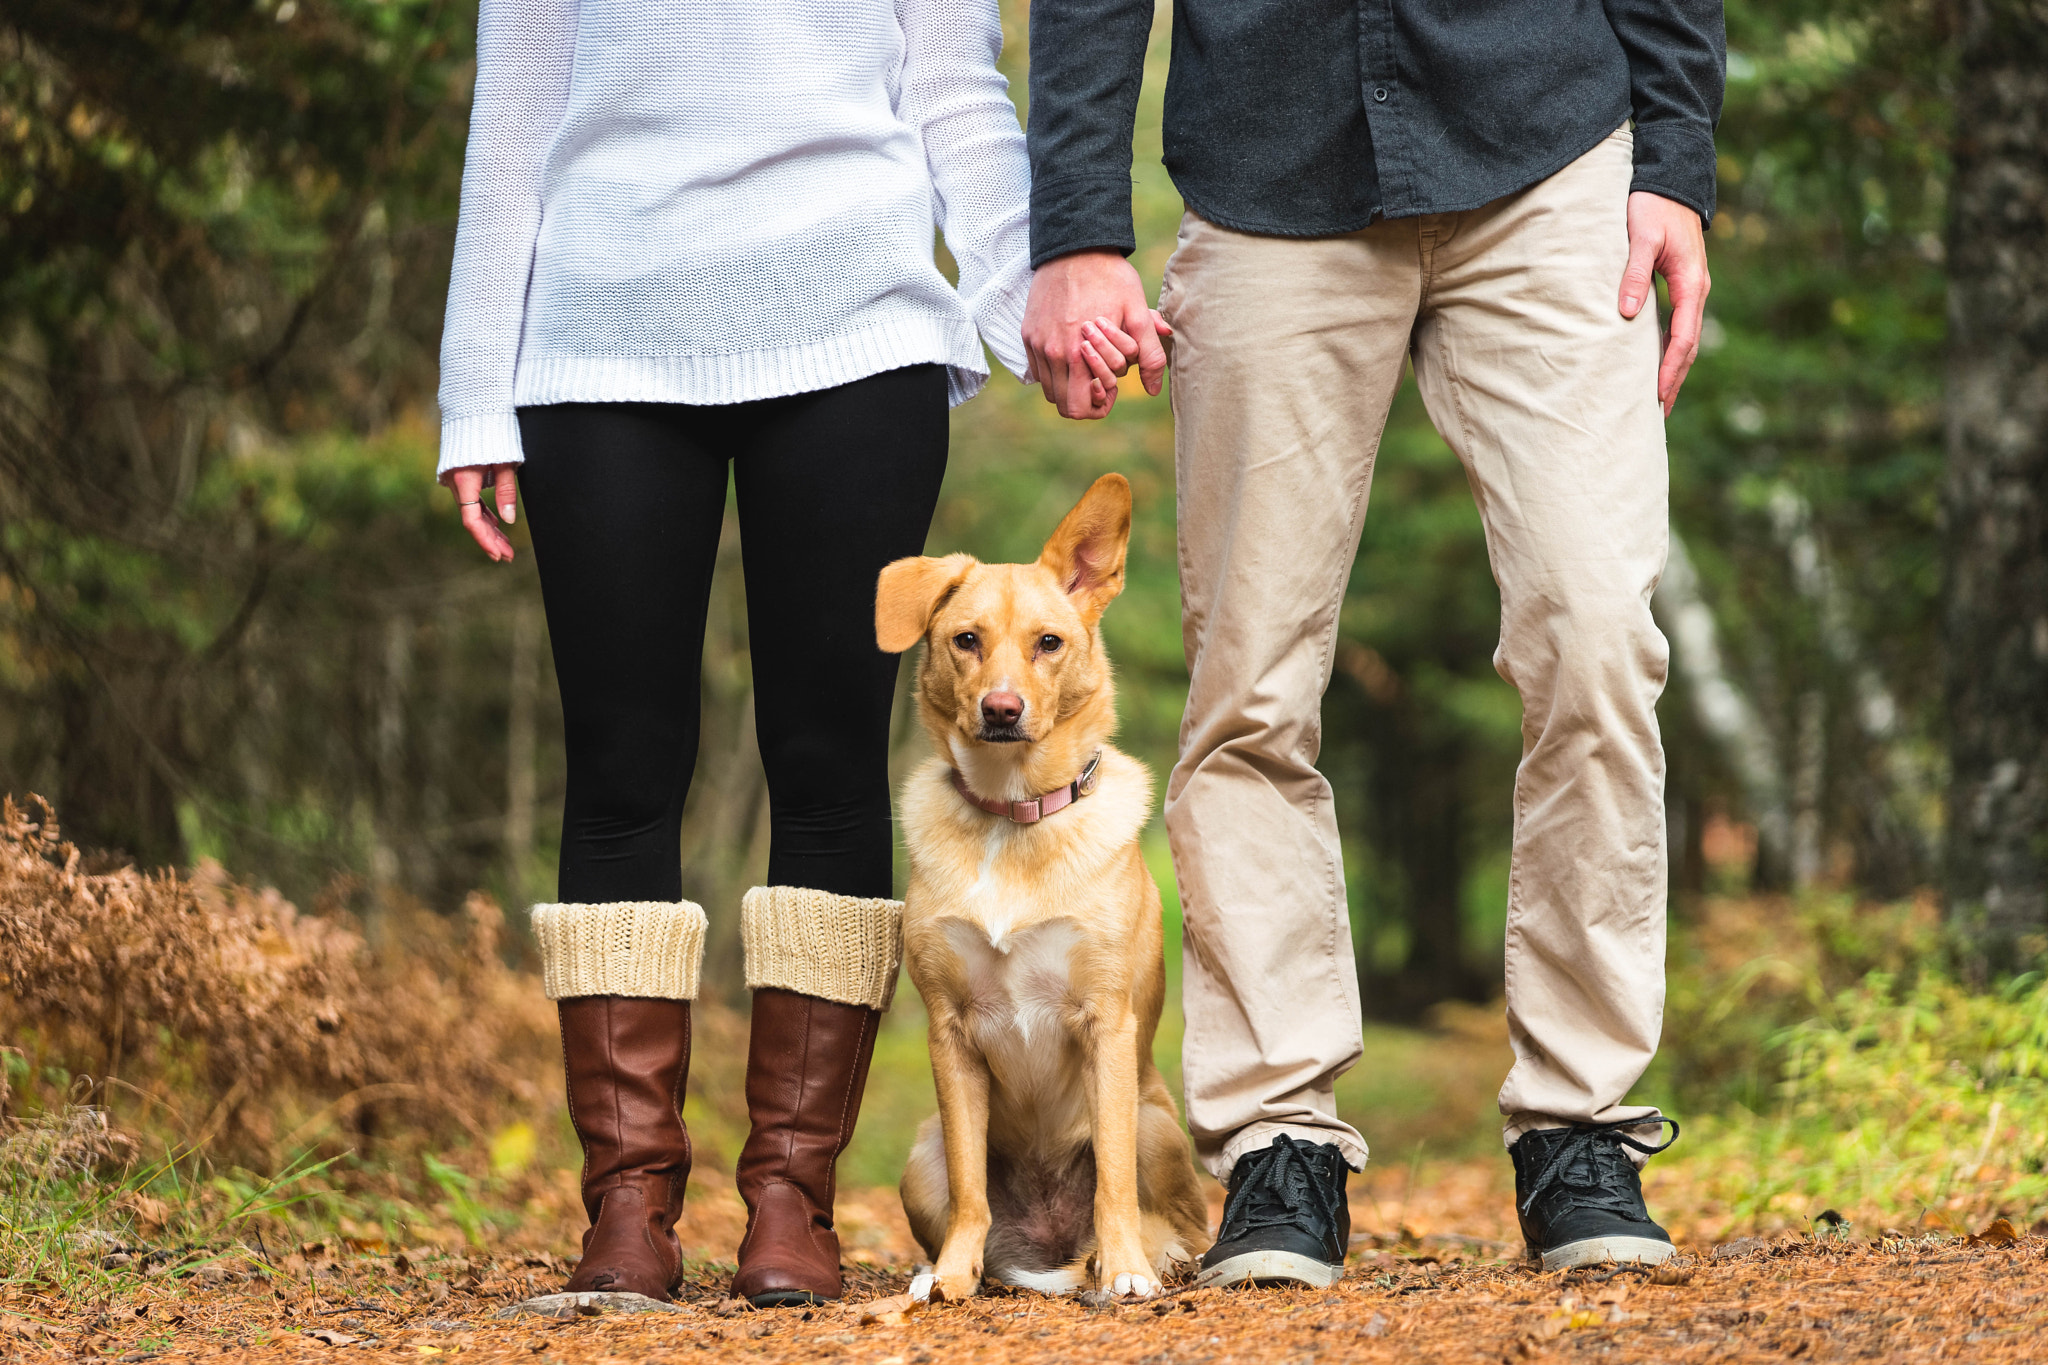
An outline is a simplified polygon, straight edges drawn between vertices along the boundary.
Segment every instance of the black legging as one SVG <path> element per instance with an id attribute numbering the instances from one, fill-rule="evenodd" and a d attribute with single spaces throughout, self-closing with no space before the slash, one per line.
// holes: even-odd
<path id="1" fill-rule="evenodd" d="M 741 523 L 757 732 L 772 805 L 768 882 L 863 897 L 889 897 L 893 883 L 886 741 L 899 659 L 878 650 L 873 631 L 876 574 L 890 560 L 921 553 L 945 469 L 948 436 L 946 371 L 935 364 L 881 373 L 834 389 L 734 405 L 564 404 L 519 409 L 525 463 L 519 475 L 537 558 L 564 711 L 568 770 L 558 896 L 570 903 L 681 899 L 679 827 L 699 744 L 702 637 L 731 464 Z"/>

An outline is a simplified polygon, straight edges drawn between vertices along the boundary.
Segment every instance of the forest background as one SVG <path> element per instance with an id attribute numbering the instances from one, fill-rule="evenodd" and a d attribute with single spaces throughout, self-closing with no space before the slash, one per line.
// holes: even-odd
<path id="1" fill-rule="evenodd" d="M 478 889 L 507 907 L 551 897 L 563 769 L 559 716 L 531 552 L 504 567 L 482 561 L 434 480 L 436 360 L 473 74 L 474 3 L 445 0 L 10 0 L 0 21 L 0 790 L 51 800 L 86 872 L 218 865 L 397 952 Z M 1670 422 L 1673 560 L 1654 605 L 1675 653 L 1664 703 L 1674 922 L 1674 1056 L 1648 1083 L 1705 1104 L 1763 1107 L 1812 1071 L 1797 1029 L 1817 1017 L 1852 1049 L 1878 1025 L 1855 1009 L 1976 1010 L 1943 984 L 1948 968 L 2018 1011 L 1931 1058 L 1935 1073 L 1967 1054 L 1969 1095 L 2016 1079 L 2040 1102 L 2048 1002 L 2025 972 L 2048 942 L 2019 932 L 1988 963 L 1939 929 L 1950 733 L 1944 664 L 1945 447 L 1959 6 L 1932 0 L 1732 0 L 1711 300 L 1700 359 Z M 1466 478 L 1407 384 L 1383 439 L 1367 526 L 1345 600 L 1321 761 L 1338 794 L 1364 1003 L 1376 1021 L 1449 1027 L 1498 995 L 1519 703 L 1491 667 L 1499 607 Z M 1165 773 L 1186 689 L 1175 574 L 1171 421 L 1166 402 L 1128 391 L 1110 421 L 1075 425 L 1001 371 L 953 420 L 953 454 L 930 547 L 1024 559 L 1094 476 L 1122 470 L 1138 496 L 1129 586 L 1104 625 L 1120 675 L 1125 746 Z M 703 663 L 706 726 L 685 824 L 685 892 L 711 910 L 710 994 L 741 1003 L 737 901 L 766 865 L 766 794 L 756 755 L 736 521 L 728 516 Z M 1182 206 L 1158 160 L 1169 12 L 1160 7 L 1137 126 L 1135 263 L 1155 292 Z M 1028 6 L 1006 0 L 1004 69 L 1025 112 Z M 1949 1116 L 1991 1142 L 2021 1102 L 2002 1092 Z M 20 1083 L 62 1050 L 16 1014 Z M 517 913 L 493 951 L 516 968 L 526 951 Z M 923 740 L 899 706 L 897 763 L 913 763 Z M 133 1054 L 122 1017 L 98 1062 Z M 1782 985 L 1770 1009 L 1744 1009 L 1759 980 Z M 2038 1136 L 2011 1168 L 2042 1178 Z M 1149 845 L 1171 901 L 1171 873 L 1156 826 Z"/>

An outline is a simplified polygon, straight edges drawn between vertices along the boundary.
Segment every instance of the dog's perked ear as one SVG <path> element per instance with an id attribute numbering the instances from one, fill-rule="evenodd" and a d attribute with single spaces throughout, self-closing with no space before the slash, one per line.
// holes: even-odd
<path id="1" fill-rule="evenodd" d="M 1078 608 L 1091 627 L 1124 586 L 1127 548 L 1131 528 L 1132 498 L 1129 482 L 1120 474 L 1110 473 L 1099 478 L 1063 520 L 1044 546 L 1038 562 L 1052 572 Z"/>
<path id="2" fill-rule="evenodd" d="M 923 638 L 939 605 L 978 561 L 966 554 L 954 554 L 943 558 L 909 557 L 895 561 L 884 567 L 878 578 L 876 602 L 876 636 L 879 649 L 889 653 L 903 653 Z"/>

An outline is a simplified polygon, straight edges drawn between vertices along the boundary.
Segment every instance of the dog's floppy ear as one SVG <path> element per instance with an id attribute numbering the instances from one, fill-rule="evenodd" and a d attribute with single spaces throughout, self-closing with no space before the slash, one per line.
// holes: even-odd
<path id="1" fill-rule="evenodd" d="M 1109 473 L 1099 478 L 1063 520 L 1045 545 L 1038 562 L 1053 573 L 1091 626 L 1124 587 L 1127 547 L 1131 527 L 1132 497 L 1129 483 L 1121 474 Z"/>
<path id="2" fill-rule="evenodd" d="M 922 639 L 940 602 L 959 584 L 976 561 L 963 553 L 940 558 L 912 557 L 896 560 L 883 568 L 878 578 L 875 615 L 877 645 L 887 653 L 903 653 Z"/>

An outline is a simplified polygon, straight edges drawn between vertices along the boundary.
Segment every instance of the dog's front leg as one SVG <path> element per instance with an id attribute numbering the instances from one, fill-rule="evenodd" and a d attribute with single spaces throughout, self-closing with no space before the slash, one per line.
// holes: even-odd
<path id="1" fill-rule="evenodd" d="M 1151 1299 L 1162 1289 L 1143 1247 L 1137 1171 L 1138 1070 L 1136 1016 L 1126 1006 L 1116 1015 L 1100 1020 L 1092 1031 L 1092 1133 L 1097 1179 L 1094 1206 L 1099 1289 L 1128 1301 Z"/>
<path id="2" fill-rule="evenodd" d="M 950 1194 L 945 1238 L 934 1270 L 933 1299 L 963 1299 L 976 1293 L 982 1275 L 984 1248 L 991 1220 L 987 1194 L 987 1146 L 990 1076 L 986 1061 L 968 1038 L 965 1023 L 955 1009 L 935 1010 L 930 1020 L 929 1041 L 941 1121 Z"/>

